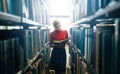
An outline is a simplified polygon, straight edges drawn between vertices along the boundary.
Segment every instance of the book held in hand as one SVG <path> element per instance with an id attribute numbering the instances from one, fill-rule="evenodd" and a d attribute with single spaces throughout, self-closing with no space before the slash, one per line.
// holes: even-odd
<path id="1" fill-rule="evenodd" d="M 56 44 L 65 44 L 70 40 L 67 39 L 65 40 L 60 40 L 62 41 L 54 40 L 53 43 Z"/>

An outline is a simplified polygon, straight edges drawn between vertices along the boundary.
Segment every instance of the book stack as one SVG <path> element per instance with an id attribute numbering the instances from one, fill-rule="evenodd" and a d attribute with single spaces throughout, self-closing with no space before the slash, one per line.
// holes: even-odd
<path id="1" fill-rule="evenodd" d="M 16 43 L 18 40 L 18 38 L 11 38 L 13 39 L 1 40 L 0 43 L 0 63 L 1 61 L 0 69 L 0 73 L 4 74 L 11 73 L 16 73 L 16 72 L 18 68 L 18 65 L 16 69 L 16 66 L 15 65 L 19 62 L 15 62 L 19 60 L 17 60 L 18 56 L 17 58 L 15 57 L 19 55 L 17 53 L 16 51 L 19 50 L 18 47 L 18 43 Z"/>

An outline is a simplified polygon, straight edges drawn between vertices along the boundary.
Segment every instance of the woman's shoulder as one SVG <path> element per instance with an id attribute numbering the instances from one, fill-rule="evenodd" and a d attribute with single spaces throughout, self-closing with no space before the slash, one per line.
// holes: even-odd
<path id="1" fill-rule="evenodd" d="M 56 33 L 55 29 L 54 31 L 51 31 L 50 34 L 51 35 L 57 34 Z"/>
<path id="2" fill-rule="evenodd" d="M 67 33 L 69 31 L 66 30 L 64 30 L 62 31 Z"/>

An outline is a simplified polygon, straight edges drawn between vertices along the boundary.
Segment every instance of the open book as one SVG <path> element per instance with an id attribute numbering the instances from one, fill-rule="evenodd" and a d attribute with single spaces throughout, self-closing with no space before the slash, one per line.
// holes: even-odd
<path id="1" fill-rule="evenodd" d="M 56 44 L 65 44 L 70 40 L 67 39 L 65 40 L 60 40 L 62 41 L 54 40 L 53 43 Z"/>

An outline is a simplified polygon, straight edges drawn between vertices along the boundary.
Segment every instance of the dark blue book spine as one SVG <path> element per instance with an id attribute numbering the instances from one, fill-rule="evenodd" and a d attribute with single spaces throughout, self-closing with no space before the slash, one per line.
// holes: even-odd
<path id="1" fill-rule="evenodd" d="M 8 13 L 13 14 L 14 13 L 13 10 L 13 6 L 12 2 L 13 4 L 12 0 L 7 0 L 6 2 L 8 10 Z"/>
<path id="2" fill-rule="evenodd" d="M 11 6 L 12 8 L 11 12 L 15 15 L 20 16 L 22 16 L 22 0 L 12 0 L 12 2 L 9 2 L 13 5 Z M 13 11 L 12 12 L 12 10 L 13 10 Z"/>
<path id="3" fill-rule="evenodd" d="M 76 30 L 75 34 L 76 32 L 76 40 L 77 38 L 76 43 L 77 49 L 78 47 L 81 51 L 80 46 L 80 30 Z"/>
<path id="4" fill-rule="evenodd" d="M 115 29 L 115 44 L 114 57 L 114 74 L 120 74 L 120 70 L 119 72 L 120 66 L 120 58 L 119 60 L 120 52 L 120 18 L 119 18 L 115 20 L 115 26 L 116 24 Z"/>
<path id="5" fill-rule="evenodd" d="M 0 64 L 1 62 L 0 67 L 0 73 L 3 74 L 4 70 L 4 61 L 3 57 L 4 59 L 3 54 L 3 41 L 0 41 Z"/>
<path id="6" fill-rule="evenodd" d="M 33 32 L 34 31 L 30 30 L 28 32 L 28 57 L 29 59 L 33 59 Z"/>
<path id="7" fill-rule="evenodd" d="M 87 7 L 86 5 L 87 10 L 86 11 L 88 16 L 92 14 L 93 7 L 92 6 L 92 1 L 91 0 L 87 0 Z"/>
<path id="8" fill-rule="evenodd" d="M 3 12 L 3 9 L 2 0 L 0 0 L 0 12 Z"/>
<path id="9" fill-rule="evenodd" d="M 92 8 L 93 13 L 94 13 L 99 10 L 99 0 L 92 0 L 93 3 L 92 4 L 93 10 Z"/>
<path id="10" fill-rule="evenodd" d="M 33 30 L 33 50 L 34 58 L 37 54 L 38 50 L 37 46 L 38 48 L 37 40 L 38 42 L 37 35 L 37 31 L 39 30 Z"/>

